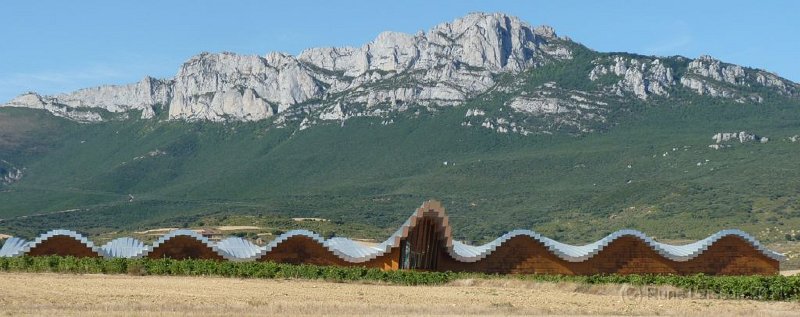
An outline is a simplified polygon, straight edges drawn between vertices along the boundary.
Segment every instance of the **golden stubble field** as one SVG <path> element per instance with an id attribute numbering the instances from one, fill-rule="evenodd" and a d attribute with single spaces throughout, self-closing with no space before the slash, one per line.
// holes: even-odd
<path id="1" fill-rule="evenodd" d="M 0 315 L 58 315 L 105 316 L 238 315 L 518 315 L 542 314 L 575 315 L 597 314 L 604 315 L 738 315 L 791 316 L 800 313 L 800 302 L 769 302 L 690 298 L 686 294 L 675 296 L 675 289 L 661 288 L 658 296 L 638 296 L 641 292 L 625 289 L 628 296 L 621 296 L 624 286 L 593 286 L 565 283 L 537 283 L 514 280 L 462 280 L 443 286 L 405 286 L 297 280 L 265 280 L 203 277 L 185 277 L 0 273 Z"/>

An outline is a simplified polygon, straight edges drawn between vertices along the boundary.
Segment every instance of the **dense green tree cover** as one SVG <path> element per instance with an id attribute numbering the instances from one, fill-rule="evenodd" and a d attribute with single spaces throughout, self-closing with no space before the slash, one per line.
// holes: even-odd
<path id="1" fill-rule="evenodd" d="M 737 227 L 768 241 L 784 240 L 787 232 L 800 227 L 800 170 L 797 163 L 800 145 L 786 139 L 800 133 L 800 103 L 755 86 L 736 89 L 765 95 L 763 104 L 739 104 L 727 99 L 703 97 L 676 87 L 669 98 L 654 96 L 645 102 L 633 98 L 611 99 L 606 121 L 584 123 L 595 132 L 585 133 L 568 126 L 554 126 L 551 119 L 512 113 L 504 103 L 522 91 L 531 91 L 550 81 L 565 89 L 597 90 L 607 81 L 589 81 L 586 75 L 594 60 L 605 55 L 575 45 L 573 61 L 549 64 L 520 74 L 498 76 L 499 83 L 517 90 L 489 92 L 471 99 L 465 105 L 394 114 L 392 125 L 380 124 L 385 119 L 364 117 L 298 130 L 296 124 L 277 129 L 271 121 L 208 123 L 129 119 L 90 124 L 70 122 L 36 110 L 0 108 L 0 170 L 22 169 L 22 180 L 0 186 L 0 232 L 29 238 L 52 228 L 68 228 L 94 235 L 159 227 L 211 225 L 228 215 L 248 215 L 268 220 L 295 217 L 322 217 L 340 226 L 322 229 L 358 237 L 382 239 L 395 230 L 424 199 L 441 199 L 450 216 L 456 238 L 482 243 L 515 228 L 532 229 L 559 240 L 586 243 L 622 228 L 636 228 L 658 238 L 685 240 L 702 238 L 718 230 Z M 476 126 L 463 126 L 467 109 L 480 108 L 490 115 L 512 116 L 549 132 L 527 135 L 499 133 Z M 709 149 L 712 134 L 746 130 L 772 139 L 766 144 L 736 144 L 721 150 Z M 687 66 L 685 59 L 665 57 L 664 61 L 679 71 Z M 273 230 L 287 230 L 292 226 L 276 226 Z"/>

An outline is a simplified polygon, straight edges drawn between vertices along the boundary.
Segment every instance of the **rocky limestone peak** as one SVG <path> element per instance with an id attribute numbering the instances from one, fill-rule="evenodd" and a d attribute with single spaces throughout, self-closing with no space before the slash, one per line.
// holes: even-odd
<path id="1" fill-rule="evenodd" d="M 24 94 L 9 102 L 7 106 L 44 109 L 56 115 L 83 122 L 103 121 L 100 109 L 127 117 L 130 110 L 140 111 L 143 119 L 154 118 L 157 110 L 167 109 L 169 120 L 254 121 L 273 117 L 277 126 L 301 120 L 308 126 L 324 121 L 335 121 L 360 116 L 387 116 L 392 113 L 405 111 L 413 106 L 432 107 L 454 106 L 494 89 L 512 91 L 520 97 L 527 96 L 509 104 L 510 109 L 536 116 L 573 115 L 565 124 L 585 129 L 581 121 L 603 119 L 602 110 L 607 104 L 584 104 L 545 94 L 535 97 L 539 92 L 559 95 L 586 96 L 599 100 L 633 97 L 646 101 L 653 96 L 670 97 L 677 83 L 700 95 L 729 98 L 739 102 L 761 102 L 762 96 L 745 90 L 753 85 L 770 87 L 787 96 L 797 96 L 800 86 L 771 73 L 724 63 L 709 56 L 703 56 L 691 61 L 678 57 L 652 57 L 621 53 L 605 54 L 585 50 L 565 37 L 559 37 L 550 26 L 533 27 L 519 18 L 499 13 L 482 13 L 478 12 L 411 34 L 389 31 L 380 33 L 371 41 L 359 47 L 327 47 L 307 49 L 297 56 L 275 51 L 261 56 L 203 52 L 189 59 L 180 66 L 174 78 L 165 80 L 146 77 L 139 82 L 127 85 L 94 87 L 52 96 Z M 513 75 L 550 63 L 558 63 L 572 59 L 576 48 L 593 55 L 592 66 L 586 76 L 598 86 L 587 91 L 572 91 L 551 87 L 540 87 L 530 91 L 520 91 L 517 83 L 497 82 L 500 73 Z M 514 126 L 502 126 L 509 131 L 514 131 Z M 506 123 L 492 121 L 495 126 Z"/>
<path id="2" fill-rule="evenodd" d="M 534 34 L 541 36 L 548 39 L 554 39 L 558 38 L 554 28 L 548 25 L 539 25 L 541 26 L 536 26 L 534 29 Z"/>
<path id="3" fill-rule="evenodd" d="M 271 66 L 278 68 L 282 68 L 282 67 L 290 65 L 295 66 L 299 63 L 294 56 L 288 53 L 280 52 L 270 52 L 263 57 L 266 63 Z"/>
<path id="4" fill-rule="evenodd" d="M 554 30 L 549 26 L 532 27 L 519 18 L 499 13 L 473 13 L 455 20 L 435 26 L 428 31 L 411 34 L 389 31 L 380 33 L 375 39 L 360 47 L 314 48 L 303 51 L 299 56 L 276 52 L 262 56 L 203 52 L 189 59 L 181 66 L 172 80 L 159 80 L 147 77 L 137 84 L 90 88 L 50 97 L 19 97 L 8 105 L 41 108 L 84 121 L 101 120 L 99 113 L 73 110 L 77 108 L 101 108 L 111 112 L 142 111 L 142 118 L 152 118 L 158 105 L 168 107 L 169 120 L 261 120 L 286 111 L 293 106 L 313 100 L 325 100 L 328 95 L 349 92 L 338 100 L 345 108 L 350 104 L 364 104 L 371 108 L 385 104 L 397 107 L 410 103 L 449 105 L 461 103 L 469 97 L 488 90 L 494 83 L 491 75 L 500 72 L 517 72 L 555 60 L 571 58 L 571 50 L 559 42 Z M 404 76 L 406 82 L 414 82 L 417 87 L 362 88 L 367 84 Z"/>
<path id="5" fill-rule="evenodd" d="M 322 89 L 310 72 L 291 55 L 280 53 L 271 53 L 263 57 L 252 55 L 241 55 L 226 52 L 214 54 L 205 53 L 194 57 L 182 65 L 175 78 L 173 97 L 170 102 L 169 119 L 204 120 L 219 121 L 231 118 L 236 120 L 251 121 L 264 119 L 293 105 L 321 95 Z"/>
<path id="6" fill-rule="evenodd" d="M 503 29 L 507 31 L 519 30 L 523 29 L 528 30 L 533 34 L 544 37 L 551 40 L 557 38 L 555 30 L 551 27 L 545 25 L 534 27 L 517 17 L 497 12 L 493 13 L 477 12 L 472 12 L 465 16 L 457 19 L 452 22 L 446 22 L 433 27 L 429 33 L 437 31 L 447 30 L 446 33 L 457 36 L 469 33 L 475 30 L 481 29 L 486 30 Z"/>
<path id="7" fill-rule="evenodd" d="M 499 13 L 473 13 L 454 21 L 440 24 L 425 33 L 420 32 L 414 35 L 396 32 L 383 32 L 374 40 L 359 48 L 346 47 L 338 48 L 316 48 L 304 50 L 297 58 L 321 68 L 344 71 L 347 76 L 359 76 L 370 70 L 391 71 L 400 72 L 411 69 L 424 69 L 453 62 L 495 71 L 519 71 L 534 63 L 533 59 L 542 53 L 539 46 L 557 38 L 552 28 L 545 26 L 534 29 L 518 18 Z M 568 51 L 553 49 L 554 53 L 562 54 L 565 59 L 569 57 Z"/>

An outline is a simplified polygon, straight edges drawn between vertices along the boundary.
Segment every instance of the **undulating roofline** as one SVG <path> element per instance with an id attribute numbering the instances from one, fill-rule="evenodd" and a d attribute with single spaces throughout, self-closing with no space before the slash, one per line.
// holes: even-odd
<path id="1" fill-rule="evenodd" d="M 162 236 L 151 245 L 129 237 L 115 239 L 100 247 L 95 246 L 90 240 L 75 231 L 65 230 L 52 230 L 30 241 L 15 237 L 9 238 L 0 249 L 0 257 L 11 257 L 24 255 L 52 237 L 67 237 L 75 240 L 102 258 L 143 258 L 175 237 L 187 237 L 195 240 L 223 259 L 234 261 L 254 261 L 267 255 L 278 246 L 294 238 L 310 239 L 331 252 L 341 260 L 354 264 L 367 262 L 389 253 L 394 249 L 400 247 L 401 243 L 423 218 L 434 219 L 438 227 L 438 237 L 448 254 L 457 261 L 468 263 L 480 261 L 488 256 L 512 238 L 524 236 L 543 244 L 553 255 L 567 262 L 581 262 L 589 260 L 616 240 L 625 237 L 636 238 L 663 257 L 672 261 L 685 262 L 695 258 L 710 248 L 714 243 L 723 238 L 733 236 L 742 239 L 765 256 L 776 261 L 783 261 L 786 256 L 768 249 L 750 235 L 740 230 L 723 230 L 697 242 L 681 245 L 674 245 L 658 242 L 639 231 L 626 229 L 614 232 L 597 241 L 584 245 L 572 245 L 556 241 L 530 230 L 513 230 L 484 245 L 474 246 L 453 239 L 448 217 L 440 203 L 436 201 L 427 201 L 408 218 L 395 233 L 376 246 L 365 246 L 347 238 L 339 237 L 325 239 L 316 233 L 306 230 L 293 230 L 280 235 L 267 245 L 259 246 L 239 237 L 228 237 L 218 242 L 214 242 L 193 231 L 185 229 L 174 230 Z"/>

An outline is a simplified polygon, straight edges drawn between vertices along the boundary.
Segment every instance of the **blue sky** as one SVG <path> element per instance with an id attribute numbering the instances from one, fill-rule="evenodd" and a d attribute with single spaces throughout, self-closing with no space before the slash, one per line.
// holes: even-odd
<path id="1" fill-rule="evenodd" d="M 145 76 L 172 77 L 183 61 L 200 52 L 230 51 L 239 53 L 263 55 L 273 50 L 296 54 L 308 47 L 349 45 L 358 46 L 369 41 L 382 31 L 388 30 L 412 33 L 475 11 L 500 12 L 518 16 L 533 25 L 545 24 L 553 26 L 558 32 L 599 51 L 622 51 L 658 55 L 682 55 L 690 57 L 709 54 L 727 62 L 766 69 L 796 82 L 800 81 L 800 18 L 800 1 L 431 1 L 217 1 L 19 1 L 0 3 L 0 104 L 27 90 L 50 94 L 103 84 L 120 84 L 138 81 Z"/>

